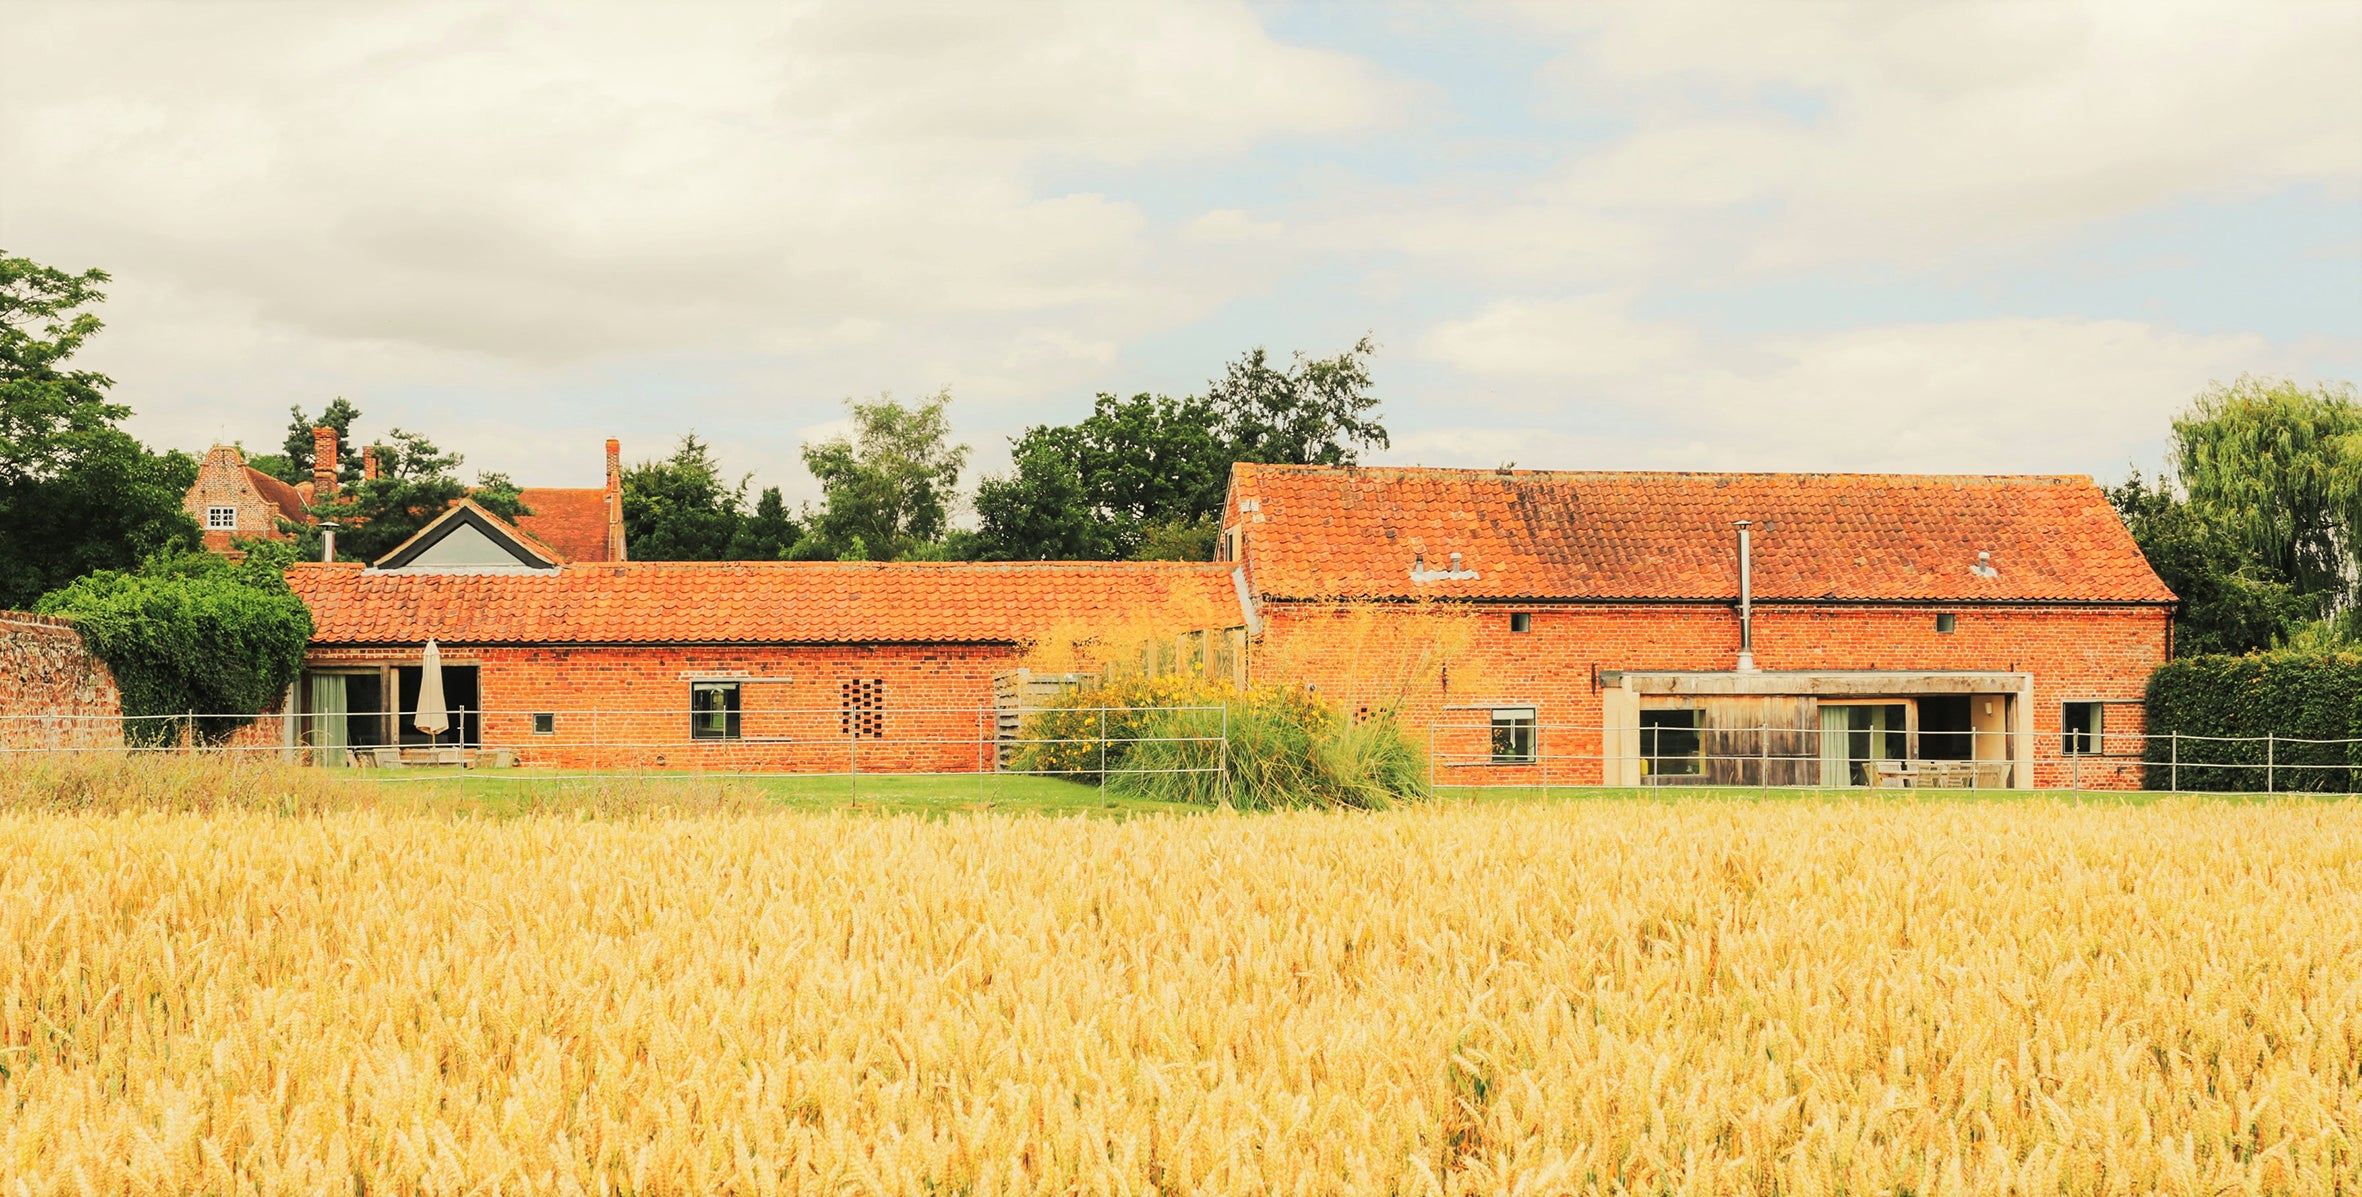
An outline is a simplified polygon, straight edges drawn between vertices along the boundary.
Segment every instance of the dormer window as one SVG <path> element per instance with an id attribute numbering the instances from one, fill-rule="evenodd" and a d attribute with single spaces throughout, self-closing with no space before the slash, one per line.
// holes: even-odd
<path id="1" fill-rule="evenodd" d="M 206 507 L 206 529 L 211 530 L 235 530 L 237 526 L 237 512 L 234 506 L 217 505 Z"/>

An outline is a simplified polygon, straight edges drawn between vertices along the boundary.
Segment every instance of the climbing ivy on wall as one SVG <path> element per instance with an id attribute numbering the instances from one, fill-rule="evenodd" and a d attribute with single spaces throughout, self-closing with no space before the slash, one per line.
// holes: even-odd
<path id="1" fill-rule="evenodd" d="M 2352 792 L 2362 788 L 2362 743 L 2319 743 L 2362 740 L 2362 652 L 2191 657 L 2167 663 L 2150 676 L 2146 698 L 2148 740 L 2144 783 L 2147 788 L 2218 791 Z"/>
<path id="2" fill-rule="evenodd" d="M 69 617 L 93 653 L 108 665 L 122 694 L 127 741 L 147 745 L 178 742 L 193 731 L 198 742 L 217 744 L 279 702 L 296 675 L 313 628 L 309 610 L 284 582 L 284 553 L 263 545 L 241 563 L 208 553 L 157 557 L 135 571 L 99 571 L 42 597 L 36 608 L 40 613 Z"/>

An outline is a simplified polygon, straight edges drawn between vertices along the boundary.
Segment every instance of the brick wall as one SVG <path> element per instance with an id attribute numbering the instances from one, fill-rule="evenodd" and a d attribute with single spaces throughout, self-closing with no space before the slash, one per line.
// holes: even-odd
<path id="1" fill-rule="evenodd" d="M 521 764 L 567 768 L 755 769 L 812 772 L 967 772 L 991 760 L 993 675 L 1016 664 L 1017 648 L 991 645 L 850 645 L 707 648 L 619 646 L 477 647 L 443 646 L 443 664 L 478 668 L 484 746 L 517 748 Z M 705 679 L 740 681 L 741 709 L 739 740 L 696 740 L 690 737 L 690 684 Z M 314 650 L 306 666 L 417 665 L 418 650 Z M 536 713 L 552 716 L 551 732 L 534 731 Z M 848 703 L 867 703 L 876 714 L 845 713 Z"/>
<path id="2" fill-rule="evenodd" d="M 14 612 L 0 612 L 0 748 L 93 747 L 120 743 L 120 693 L 107 667 L 89 653 L 80 636 L 66 620 Z"/>
<path id="3" fill-rule="evenodd" d="M 1416 733 L 1447 754 L 1480 752 L 1489 706 L 1532 706 L 1543 725 L 1555 782 L 1597 782 L 1603 714 L 1599 670 L 1728 670 L 1734 666 L 1739 636 L 1736 612 L 1726 606 L 1406 607 L 1276 604 L 1265 607 L 1266 629 L 1253 664 L 1257 681 L 1309 684 L 1350 713 L 1366 707 L 1399 707 Z M 2069 700 L 2124 700 L 2106 709 L 2107 752 L 2139 752 L 2140 700 L 2149 672 L 2165 659 L 2168 615 L 2162 608 L 1954 607 L 1955 631 L 1938 632 L 1935 608 L 1758 607 L 1753 647 L 1762 670 L 1974 670 L 2030 673 L 2037 786 L 2137 787 L 2137 760 L 2069 760 L 2060 755 L 2061 702 Z M 1484 770 L 1487 781 L 1542 780 L 1537 768 Z M 1510 632 L 1511 612 L 1531 612 L 1530 632 Z"/>

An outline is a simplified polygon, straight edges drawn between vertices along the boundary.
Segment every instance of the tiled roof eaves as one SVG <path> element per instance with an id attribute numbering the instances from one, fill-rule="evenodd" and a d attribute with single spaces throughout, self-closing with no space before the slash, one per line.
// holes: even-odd
<path id="1" fill-rule="evenodd" d="M 617 639 L 612 637 L 581 640 L 558 638 L 472 637 L 462 640 L 437 639 L 438 648 L 447 652 L 472 648 L 562 645 L 571 648 L 703 647 L 734 648 L 826 647 L 850 644 L 915 647 L 953 645 L 1013 646 L 1023 642 L 1007 638 L 865 638 L 689 639 Z M 307 650 L 349 650 L 423 647 L 425 640 L 314 640 L 307 643 Z"/>
<path id="2" fill-rule="evenodd" d="M 1396 604 L 1447 603 L 1479 605 L 1630 606 L 1735 606 L 1739 596 L 1665 596 L 1463 595 L 1343 594 L 1320 596 L 1262 594 L 1258 600 L 1267 603 L 1334 604 Z M 2053 598 L 2036 595 L 2004 597 L 1752 597 L 1754 606 L 1828 607 L 2005 607 L 2028 606 L 2091 608 L 2166 608 L 2179 606 L 2179 599 L 2153 599 L 2061 597 Z"/>

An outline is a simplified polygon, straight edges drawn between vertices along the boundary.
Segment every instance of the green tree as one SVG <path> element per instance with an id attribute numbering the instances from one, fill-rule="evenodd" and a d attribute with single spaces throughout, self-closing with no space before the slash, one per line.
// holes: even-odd
<path id="1" fill-rule="evenodd" d="M 624 471 L 622 482 L 623 520 L 631 556 L 640 560 L 729 560 L 743 517 L 745 479 L 733 485 L 725 482 L 709 447 L 692 432 L 683 437 L 670 457 L 641 463 Z"/>
<path id="2" fill-rule="evenodd" d="M 1073 426 L 1034 426 L 1013 441 L 1012 472 L 982 481 L 977 498 L 980 550 L 992 559 L 1110 559 L 1137 555 L 1154 537 L 1160 557 L 1186 550 L 1191 534 L 1175 541 L 1173 530 L 1209 526 L 1220 506 L 1231 456 L 1217 432 L 1215 411 L 1209 401 L 1138 394 L 1128 399 L 1101 393 L 1090 416 Z"/>
<path id="3" fill-rule="evenodd" d="M 2160 478 L 2153 486 L 2136 470 L 2107 494 L 2151 565 L 2183 603 L 2175 618 L 2175 655 L 2244 653 L 2272 647 L 2294 623 L 2307 618 L 2315 604 L 2269 566 L 2251 557 L 2238 540 L 2208 518 L 2201 509 L 2181 498 Z"/>
<path id="4" fill-rule="evenodd" d="M 457 472 L 465 458 L 439 450 L 427 437 L 396 428 L 377 446 L 378 476 L 340 489 L 331 500 L 312 506 L 315 517 L 338 522 L 337 555 L 342 560 L 369 562 L 396 548 L 463 497 L 470 498 L 493 514 L 509 521 L 531 512 L 522 502 L 517 489 L 503 474 L 481 474 L 474 489 L 461 482 Z M 296 524 L 298 551 L 316 553 L 316 528 Z"/>
<path id="5" fill-rule="evenodd" d="M 200 533 L 180 505 L 196 474 L 196 461 L 182 453 L 154 454 L 118 426 L 130 410 L 105 398 L 112 379 L 99 372 L 67 368 L 67 361 L 104 325 L 90 308 L 102 302 L 106 273 L 93 269 L 77 275 L 0 253 L 0 607 L 23 608 L 44 593 L 98 569 L 131 569 L 152 553 L 195 548 Z"/>
<path id="6" fill-rule="evenodd" d="M 288 588 L 283 571 L 294 555 L 286 545 L 266 543 L 256 545 L 241 564 L 212 553 L 159 554 L 134 571 L 101 570 L 42 597 L 36 608 L 40 613 L 70 617 L 94 654 L 107 663 L 121 690 L 128 740 L 150 744 L 175 742 L 191 729 L 201 742 L 218 743 L 282 699 L 295 678 L 314 626 L 307 606 Z"/>
<path id="7" fill-rule="evenodd" d="M 991 559 L 1211 559 L 1231 463 L 1354 465 L 1363 449 L 1388 445 L 1367 365 L 1376 348 L 1367 336 L 1334 358 L 1310 359 L 1300 351 L 1286 368 L 1275 366 L 1260 346 L 1229 363 L 1204 397 L 1098 396 L 1091 414 L 1075 425 L 1035 425 L 1013 440 L 1011 470 L 979 483 L 977 551 Z"/>
<path id="8" fill-rule="evenodd" d="M 1223 377 L 1211 383 L 1206 397 L 1218 419 L 1221 438 L 1235 461 L 1334 466 L 1358 464 L 1360 449 L 1388 447 L 1389 435 L 1377 418 L 1378 399 L 1370 393 L 1373 382 L 1367 366 L 1377 347 L 1366 335 L 1337 357 L 1311 360 L 1299 350 L 1287 368 L 1275 368 L 1260 345 L 1227 366 Z"/>
<path id="9" fill-rule="evenodd" d="M 315 454 L 315 428 L 332 427 L 338 435 L 337 473 L 340 485 L 351 485 L 362 480 L 362 450 L 352 433 L 352 424 L 362 415 L 358 408 L 342 397 L 331 399 L 318 417 L 308 416 L 298 404 L 290 407 L 291 419 L 281 454 L 258 455 L 248 460 L 248 465 L 294 485 L 312 480 Z"/>
<path id="10" fill-rule="evenodd" d="M 2312 601 L 2314 615 L 2329 616 L 2353 610 L 2362 599 L 2362 409 L 2350 384 L 2322 384 L 2308 389 L 2286 380 L 2243 376 L 2232 384 L 2211 386 L 2173 426 L 2173 458 L 2189 503 L 2239 544 L 2245 553 Z"/>
<path id="11" fill-rule="evenodd" d="M 975 501 L 980 524 L 977 536 L 978 556 L 993 560 L 1098 560 L 1118 557 L 1117 530 L 1092 501 L 1081 472 L 1078 428 L 1064 426 L 1035 426 L 1014 441 L 1011 472 L 981 479 Z"/>
<path id="12" fill-rule="evenodd" d="M 956 484 L 969 447 L 952 443 L 946 411 L 951 398 L 947 389 L 908 407 L 883 394 L 872 402 L 846 401 L 854 422 L 853 435 L 804 446 L 802 454 L 807 468 L 823 487 L 824 505 L 809 519 L 809 529 L 790 555 L 801 558 L 899 560 L 926 553 L 943 538 L 957 497 Z"/>
<path id="13" fill-rule="evenodd" d="M 741 520 L 729 546 L 727 560 L 777 560 L 785 558 L 788 552 L 804 535 L 799 522 L 788 514 L 780 489 L 774 486 L 762 489 L 752 513 Z"/>

